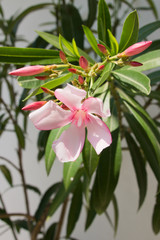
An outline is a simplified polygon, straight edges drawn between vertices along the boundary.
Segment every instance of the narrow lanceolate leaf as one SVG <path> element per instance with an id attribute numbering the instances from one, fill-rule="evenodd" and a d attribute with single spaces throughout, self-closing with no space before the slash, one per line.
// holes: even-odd
<path id="1" fill-rule="evenodd" d="M 19 125 L 16 124 L 14 127 L 15 127 L 15 132 L 17 136 L 17 139 L 19 143 L 19 146 L 22 146 L 20 147 L 24 149 L 25 147 L 25 138 L 22 130 Z"/>
<path id="2" fill-rule="evenodd" d="M 136 58 L 134 58 L 134 62 L 135 61 L 142 63 L 143 65 L 139 67 L 135 67 L 134 70 L 135 71 L 141 72 L 144 71 L 156 68 L 160 66 L 160 50 L 153 50 L 155 51 L 151 51 L 140 56 Z M 134 67 L 128 66 L 126 66 L 122 69 L 132 70 L 133 68 Z"/>
<path id="3" fill-rule="evenodd" d="M 8 183 L 12 186 L 12 178 L 10 170 L 4 165 L 0 165 L 0 171 L 4 176 Z"/>
<path id="4" fill-rule="evenodd" d="M 110 42 L 107 29 L 111 30 L 111 19 L 108 7 L 105 1 L 106 0 L 100 0 L 98 4 L 98 36 L 99 40 L 103 41 L 109 48 L 110 46 Z"/>
<path id="5" fill-rule="evenodd" d="M 119 51 L 121 52 L 128 48 L 130 46 L 137 42 L 138 37 L 139 23 L 138 16 L 136 10 L 132 12 L 131 12 L 126 19 L 124 23 L 121 37 L 119 45 Z"/>
<path id="6" fill-rule="evenodd" d="M 33 89 L 39 87 L 46 82 L 48 81 L 44 80 L 46 81 L 39 80 L 36 78 L 32 76 L 27 76 L 29 77 L 18 77 L 18 84 L 22 87 L 28 89 Z"/>
<path id="7" fill-rule="evenodd" d="M 63 172 L 63 180 L 65 188 L 66 189 L 68 188 L 70 184 L 74 179 L 74 177 L 76 173 L 80 167 L 80 166 L 82 162 L 82 155 L 80 155 L 76 161 L 72 162 L 64 163 Z"/>
<path id="8" fill-rule="evenodd" d="M 122 90 L 117 88 L 119 94 L 121 98 L 122 99 L 132 106 L 137 112 L 137 114 L 139 114 L 150 127 L 153 132 L 155 135 L 158 141 L 160 141 L 160 134 L 156 125 L 152 118 L 150 116 L 140 104 L 134 99 L 128 95 L 123 91 Z"/>
<path id="9" fill-rule="evenodd" d="M 152 219 L 152 228 L 155 234 L 158 234 L 160 231 L 160 195 L 159 186 L 158 189 L 156 197 L 156 201 L 153 212 Z"/>
<path id="10" fill-rule="evenodd" d="M 92 90 L 93 92 L 105 82 L 109 77 L 114 66 L 114 64 L 110 62 L 105 66 L 105 67 L 101 75 L 100 76 L 95 82 L 92 86 L 91 92 Z"/>
<path id="11" fill-rule="evenodd" d="M 151 86 L 156 84 L 160 82 L 160 71 L 155 71 L 153 72 L 148 74 L 149 79 L 150 77 L 151 82 Z"/>
<path id="12" fill-rule="evenodd" d="M 132 87 L 138 91 L 139 92 L 143 93 L 147 95 L 149 94 L 151 89 L 150 86 L 150 79 L 145 75 L 141 73 L 131 70 L 117 70 L 112 72 L 112 74 L 116 77 L 117 81 L 121 82 L 123 85 L 123 83 L 129 86 L 126 87 Z"/>
<path id="13" fill-rule="evenodd" d="M 59 54 L 58 51 L 52 50 L 43 49 L 31 48 L 25 48 L 7 47 L 0 47 L 0 62 L 10 63 L 14 63 L 23 65 L 25 63 L 30 63 L 35 61 L 51 59 L 54 63 L 54 59 L 55 59 L 59 58 Z"/>
<path id="14" fill-rule="evenodd" d="M 156 138 L 151 130 L 147 124 L 141 117 L 138 113 L 136 113 L 127 103 L 127 107 L 131 110 L 131 114 L 129 113 L 125 113 L 126 120 L 127 120 L 130 127 L 140 145 L 140 146 L 142 149 L 145 157 L 157 179 L 158 182 L 160 182 L 160 165 L 159 160 L 160 162 L 160 157 L 159 144 Z"/>
<path id="15" fill-rule="evenodd" d="M 42 197 L 35 213 L 35 219 L 38 220 L 40 219 L 46 207 L 50 202 L 50 201 L 54 194 L 56 194 L 59 189 L 60 189 L 61 185 L 61 183 L 59 182 L 52 185 L 52 186 L 48 188 Z"/>
<path id="16" fill-rule="evenodd" d="M 119 49 L 119 45 L 116 39 L 113 35 L 111 31 L 108 29 L 108 36 L 109 34 L 110 43 L 111 55 L 116 55 L 117 54 Z"/>
<path id="17" fill-rule="evenodd" d="M 118 203 L 115 195 L 113 195 L 112 201 L 114 213 L 114 229 L 115 235 L 116 235 L 118 227 L 119 218 L 119 214 Z"/>
<path id="18" fill-rule="evenodd" d="M 132 161 L 135 171 L 138 185 L 139 189 L 139 208 L 141 207 L 145 199 L 147 188 L 147 176 L 145 164 L 145 160 L 141 152 L 139 147 L 132 136 L 128 133 L 126 131 L 125 135 L 127 142 L 129 150 L 131 155 Z"/>
<path id="19" fill-rule="evenodd" d="M 112 142 L 111 146 L 103 150 L 103 152 L 101 153 L 99 162 L 93 187 L 92 192 L 91 199 L 91 203 L 93 207 L 96 211 L 99 214 L 103 213 L 106 209 L 111 200 L 118 181 L 119 174 L 121 162 L 121 143 L 120 138 L 118 121 L 116 108 L 114 104 L 111 110 L 111 116 L 108 120 L 107 124 L 109 127 L 111 131 L 112 137 Z"/>
<path id="20" fill-rule="evenodd" d="M 94 149 L 87 139 L 86 139 L 82 154 L 83 154 L 83 160 L 84 166 L 88 176 L 91 177 L 95 170 L 98 164 L 99 160 L 99 155 L 97 155 Z"/>
<path id="21" fill-rule="evenodd" d="M 69 237 L 73 231 L 78 220 L 80 215 L 82 204 L 82 184 L 83 183 L 79 182 L 76 187 L 74 193 L 73 191 L 73 196 L 72 198 L 70 207 L 68 216 L 67 227 L 67 236 Z"/>
<path id="22" fill-rule="evenodd" d="M 87 208 L 87 216 L 85 224 L 85 230 L 86 230 L 90 227 L 94 220 L 96 216 L 96 212 L 93 208 L 89 208 L 88 210 Z"/>
<path id="23" fill-rule="evenodd" d="M 99 56 L 103 56 L 103 55 L 100 51 L 97 46 L 97 41 L 91 30 L 86 26 L 83 25 L 83 29 L 89 43 L 93 49 Z"/>
<path id="24" fill-rule="evenodd" d="M 54 162 L 56 156 L 55 153 L 52 148 L 53 141 L 54 141 L 59 138 L 61 134 L 67 127 L 67 126 L 64 127 L 52 130 L 49 135 L 48 140 L 46 145 L 45 156 L 45 161 L 47 174 L 49 174 L 52 166 Z"/>
<path id="25" fill-rule="evenodd" d="M 141 28 L 140 28 L 139 32 L 138 41 L 141 41 L 146 39 L 147 36 L 148 38 L 148 36 L 159 28 L 160 28 L 160 21 L 155 21 L 157 22 L 153 22 L 146 25 Z"/>
<path id="26" fill-rule="evenodd" d="M 74 38 L 72 40 L 72 45 L 74 53 L 77 57 L 81 57 L 80 56 L 76 42 Z"/>
<path id="27" fill-rule="evenodd" d="M 151 10 L 152 10 L 154 15 L 157 20 L 158 18 L 158 14 L 157 9 L 153 0 L 147 0 L 148 3 L 151 8 Z"/>
<path id="28" fill-rule="evenodd" d="M 52 34 L 38 31 L 36 31 L 38 35 L 44 39 L 46 41 L 58 49 L 61 49 L 59 43 L 59 37 L 56 36 Z M 94 60 L 87 54 L 82 50 L 79 47 L 78 50 L 81 56 L 83 56 L 90 62 L 94 64 Z M 67 49 L 64 45 L 64 50 L 67 51 Z M 77 60 L 79 60 L 78 57 Z"/>
<path id="29" fill-rule="evenodd" d="M 97 8 L 97 0 L 88 0 L 88 9 L 89 11 L 87 20 L 85 21 L 85 25 L 86 25 L 90 28 L 91 28 L 96 18 Z"/>

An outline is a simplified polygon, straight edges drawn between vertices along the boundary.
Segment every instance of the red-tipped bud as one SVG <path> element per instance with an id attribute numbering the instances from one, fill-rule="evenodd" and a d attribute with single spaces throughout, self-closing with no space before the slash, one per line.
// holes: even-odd
<path id="1" fill-rule="evenodd" d="M 60 107 L 65 110 L 66 110 L 70 109 L 64 104 L 63 103 Z"/>
<path id="2" fill-rule="evenodd" d="M 44 92 L 51 95 L 54 95 L 54 91 L 51 90 L 47 88 L 43 87 L 40 88 L 44 91 L 42 92 Z"/>
<path id="3" fill-rule="evenodd" d="M 104 55 L 108 55 L 108 52 L 105 46 L 101 44 L 97 44 L 97 45 L 99 49 Z"/>
<path id="4" fill-rule="evenodd" d="M 152 43 L 152 41 L 142 41 L 144 42 L 139 42 L 135 44 L 134 44 L 121 53 L 120 53 L 116 56 L 120 58 L 123 57 L 128 57 L 133 56 L 142 52 L 148 48 Z"/>
<path id="5" fill-rule="evenodd" d="M 134 61 L 129 61 L 131 62 L 127 62 L 127 66 L 128 65 L 135 67 L 138 67 L 144 65 L 142 63 Z"/>
<path id="6" fill-rule="evenodd" d="M 64 52 L 60 50 L 59 55 L 61 59 L 61 60 L 63 63 L 67 63 L 67 59 L 65 53 Z"/>
<path id="7" fill-rule="evenodd" d="M 33 66 L 29 66 L 21 68 L 20 68 L 9 73 L 10 75 L 21 76 L 31 76 L 37 74 L 39 74 L 45 71 L 45 66 L 37 65 Z"/>
<path id="8" fill-rule="evenodd" d="M 78 78 L 79 83 L 82 85 L 84 82 L 84 81 L 83 77 L 79 75 Z"/>
<path id="9" fill-rule="evenodd" d="M 35 110 L 40 108 L 48 101 L 37 101 L 39 102 L 34 102 L 23 107 L 22 110 L 27 111 Z"/>
<path id="10" fill-rule="evenodd" d="M 46 80 L 50 77 L 48 76 L 38 76 L 34 77 L 37 78 L 39 80 Z"/>
<path id="11" fill-rule="evenodd" d="M 100 71 L 104 69 L 105 65 L 100 65 L 98 68 L 99 72 Z"/>
<path id="12" fill-rule="evenodd" d="M 68 71 L 75 74 L 77 73 L 77 69 L 71 68 L 69 68 Z"/>
<path id="13" fill-rule="evenodd" d="M 89 65 L 87 59 L 85 57 L 81 56 L 79 60 L 79 64 L 81 68 L 84 68 L 82 69 L 87 70 Z"/>

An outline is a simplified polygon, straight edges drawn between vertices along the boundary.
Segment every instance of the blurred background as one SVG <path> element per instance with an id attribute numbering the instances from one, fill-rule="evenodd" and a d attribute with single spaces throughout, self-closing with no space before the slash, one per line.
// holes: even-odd
<path id="1" fill-rule="evenodd" d="M 119 210 L 119 217 L 120 219 L 117 234 L 115 237 L 114 232 L 108 221 L 104 215 L 97 217 L 92 225 L 87 232 L 84 232 L 85 208 L 81 214 L 80 219 L 72 235 L 76 238 L 82 240 L 98 240 L 133 240 L 137 239 L 146 240 L 159 240 L 159 236 L 155 236 L 152 231 L 151 220 L 153 208 L 155 200 L 156 185 L 152 171 L 148 170 L 149 177 L 148 182 L 148 190 L 146 199 L 141 209 L 138 212 L 138 190 L 135 175 L 130 157 L 127 153 L 124 153 L 119 183 L 116 190 L 116 195 L 118 200 Z M 24 167 L 26 179 L 28 183 L 37 186 L 39 186 L 42 193 L 51 185 L 55 182 L 62 179 L 62 173 L 63 165 L 56 160 L 49 176 L 47 176 L 44 161 L 37 162 L 37 141 L 38 131 L 29 121 L 26 150 L 24 152 Z M 43 31 L 51 28 L 47 26 L 41 25 L 45 22 L 53 22 L 53 15 L 46 9 L 42 9 L 28 15 L 21 23 L 18 30 L 18 34 L 30 42 L 34 40 L 37 36 L 35 30 Z M 4 198 L 8 212 L 24 212 L 24 200 L 21 188 L 17 188 L 7 192 L 8 185 L 0 173 L 0 191 L 2 194 L 5 190 Z M 28 7 L 34 4 L 44 3 L 50 1 L 40 0 L 0 0 L 2 5 L 6 19 L 8 18 L 16 12 L 21 12 Z M 16 142 L 12 134 L 6 132 L 0 140 L 0 155 L 12 159 L 13 163 L 16 162 Z M 141 11 L 139 13 L 140 27 L 148 23 L 155 21 L 155 17 L 151 11 Z M 84 18 L 87 16 L 87 1 L 83 0 L 75 0 L 76 6 L 77 6 Z M 30 200 L 31 212 L 34 212 L 39 200 L 39 196 L 32 192 L 29 192 Z M 7 232 L 0 237 L 3 240 L 10 240 L 13 238 L 10 232 Z M 134 4 L 138 7 L 147 5 L 146 0 L 137 0 Z M 13 176 L 14 184 L 18 184 L 20 180 L 16 172 L 13 169 Z M 20 236 L 22 240 L 28 240 L 29 238 L 28 234 L 23 229 Z M 157 39 L 160 35 L 160 31 L 157 31 L 150 35 L 150 40 Z M 25 47 L 28 43 L 21 41 L 16 43 L 16 47 Z M 159 0 L 154 0 L 157 8 L 159 18 L 160 16 L 160 7 Z M 16 81 L 16 78 L 13 78 L 14 84 L 18 92 L 22 92 Z M 3 93 L 3 97 L 7 100 L 8 96 L 7 88 Z M 59 209 L 54 216 L 55 220 L 58 220 L 59 216 Z M 108 211 L 112 216 L 112 208 L 110 205 Z M 50 219 L 48 219 L 48 224 L 50 224 Z M 122 31 L 119 27 L 118 32 Z M 64 234 L 65 232 L 65 224 L 64 226 Z"/>

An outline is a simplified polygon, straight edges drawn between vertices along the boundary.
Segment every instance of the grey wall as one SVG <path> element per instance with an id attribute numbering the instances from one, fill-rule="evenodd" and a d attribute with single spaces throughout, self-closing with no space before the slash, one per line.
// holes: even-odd
<path id="1" fill-rule="evenodd" d="M 100 240 L 133 240 L 137 239 L 144 240 L 158 240 L 160 236 L 156 236 L 152 233 L 151 224 L 151 217 L 155 198 L 156 184 L 152 172 L 148 169 L 149 178 L 148 181 L 148 191 L 146 200 L 140 211 L 137 211 L 138 203 L 138 191 L 137 184 L 131 161 L 128 154 L 124 152 L 124 155 L 120 177 L 119 183 L 116 192 L 118 200 L 120 220 L 118 231 L 116 236 L 114 239 L 114 234 L 112 229 L 104 215 L 97 217 L 91 228 L 84 234 L 85 209 L 81 214 L 81 218 L 77 225 L 76 229 L 73 234 L 74 237 L 81 240 L 88 240 L 90 239 L 95 240 L 99 239 Z M 62 179 L 62 169 L 63 165 L 57 161 L 56 162 L 48 178 L 46 175 L 44 162 L 37 163 L 36 156 L 37 152 L 36 145 L 37 136 L 38 132 L 29 121 L 29 127 L 27 139 L 27 150 L 23 153 L 24 157 L 24 163 L 25 175 L 28 183 L 39 186 L 42 192 L 43 193 L 52 183 Z M 33 14 L 32 14 L 24 20 L 23 24 L 19 27 L 19 34 L 24 35 L 27 39 L 32 40 L 36 37 L 35 30 L 44 30 L 39 25 L 45 21 L 53 20 L 46 10 L 42 10 Z M 17 188 L 4 193 L 4 199 L 6 202 L 8 212 L 25 212 L 24 205 L 23 193 L 21 189 Z M 5 156 L 10 159 L 16 164 L 16 145 L 14 137 L 10 134 L 6 134 L 0 140 L 0 155 Z M 42 2 L 49 2 L 45 0 L 1 0 L 7 17 L 15 12 L 15 11 L 24 9 L 31 4 L 36 4 Z M 36 207 L 39 201 L 38 196 L 33 193 L 29 193 L 30 199 L 31 212 L 34 213 Z M 149 22 L 154 21 L 153 15 L 148 12 L 140 16 L 140 24 L 141 26 Z M 0 192 L 2 192 L 9 187 L 0 173 Z M 5 240 L 12 240 L 13 238 L 10 232 L 6 232 L 0 239 Z M 28 234 L 23 230 L 19 239 L 24 240 L 28 240 L 29 238 Z M 14 174 L 14 184 L 18 184 L 20 180 L 15 171 Z M 76 4 L 80 7 L 86 3 L 86 1 L 80 1 L 76 0 Z M 59 210 L 54 217 L 55 221 L 57 221 L 59 214 Z M 108 210 L 112 217 L 112 206 L 110 206 Z M 159 0 L 155 0 L 159 11 Z M 153 35 L 151 39 L 156 38 L 158 32 Z M 140 0 L 142 1 L 137 1 L 137 5 L 146 1 Z M 6 92 L 4 96 L 6 98 L 8 97 Z M 51 223 L 49 219 L 47 225 Z M 17 45 L 18 46 L 23 46 L 23 44 Z M 17 84 L 17 92 L 19 88 Z M 85 9 L 83 14 L 86 14 Z"/>

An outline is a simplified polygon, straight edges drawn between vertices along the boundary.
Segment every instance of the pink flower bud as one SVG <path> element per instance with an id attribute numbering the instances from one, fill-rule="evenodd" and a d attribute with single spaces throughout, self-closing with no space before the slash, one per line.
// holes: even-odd
<path id="1" fill-rule="evenodd" d="M 52 95 L 54 95 L 54 91 L 51 90 L 47 88 L 43 87 L 40 88 L 46 93 Z"/>
<path id="2" fill-rule="evenodd" d="M 127 62 L 127 66 L 128 65 L 135 67 L 142 66 L 143 64 L 139 62 L 133 61 L 129 61 L 131 62 Z"/>
<path id="3" fill-rule="evenodd" d="M 33 66 L 29 66 L 21 68 L 20 68 L 9 73 L 10 75 L 21 76 L 30 76 L 41 73 L 45 71 L 45 66 L 37 65 Z"/>
<path id="4" fill-rule="evenodd" d="M 149 47 L 152 43 L 152 41 L 142 41 L 144 42 L 139 42 L 135 44 L 134 44 L 126 49 L 126 50 L 121 53 L 120 53 L 116 56 L 120 58 L 122 57 L 126 57 L 133 56 L 142 52 Z"/>
<path id="5" fill-rule="evenodd" d="M 60 50 L 59 55 L 61 59 L 62 62 L 66 63 L 67 61 L 67 60 L 66 56 L 64 52 Z"/>
<path id="6" fill-rule="evenodd" d="M 101 65 L 98 67 L 98 71 L 99 69 L 100 71 L 104 69 L 105 65 Z"/>
<path id="7" fill-rule="evenodd" d="M 77 69 L 71 68 L 69 68 L 68 71 L 75 74 L 77 73 Z"/>
<path id="8" fill-rule="evenodd" d="M 108 52 L 105 46 L 101 44 L 97 44 L 97 45 L 99 49 L 104 55 L 108 55 Z"/>
<path id="9" fill-rule="evenodd" d="M 35 110 L 40 108 L 48 101 L 37 101 L 39 102 L 34 102 L 23 107 L 22 110 L 26 111 Z"/>
<path id="10" fill-rule="evenodd" d="M 85 70 L 89 69 L 88 68 L 88 62 L 86 58 L 82 56 L 81 56 L 79 60 L 79 64 L 81 68 L 83 68 Z"/>
<path id="11" fill-rule="evenodd" d="M 46 75 L 47 76 L 38 76 L 34 77 L 37 78 L 39 80 L 46 80 L 50 77 Z"/>
<path id="12" fill-rule="evenodd" d="M 82 84 L 84 83 L 84 81 L 83 77 L 79 75 L 78 78 L 79 83 Z"/>

